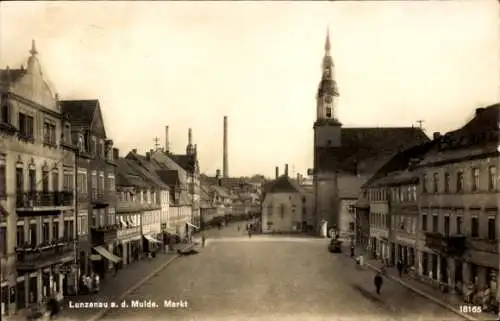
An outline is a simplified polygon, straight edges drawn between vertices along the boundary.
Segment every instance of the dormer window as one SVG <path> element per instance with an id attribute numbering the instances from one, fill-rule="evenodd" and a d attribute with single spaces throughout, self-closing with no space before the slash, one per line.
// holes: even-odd
<path id="1" fill-rule="evenodd" d="M 85 150 L 84 136 L 83 134 L 79 134 L 78 137 L 78 148 L 80 152 L 84 152 Z"/>

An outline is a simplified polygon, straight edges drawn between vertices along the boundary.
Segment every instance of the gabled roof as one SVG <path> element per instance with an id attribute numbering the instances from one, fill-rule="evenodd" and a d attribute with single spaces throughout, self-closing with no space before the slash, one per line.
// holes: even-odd
<path id="1" fill-rule="evenodd" d="M 194 155 L 174 154 L 169 153 L 169 154 L 165 155 L 170 158 L 181 167 L 188 172 L 192 172 L 193 170 L 193 166 L 196 161 L 196 156 Z"/>
<path id="2" fill-rule="evenodd" d="M 117 186 L 127 187 L 131 187 L 150 188 L 152 184 L 143 177 L 141 173 L 136 170 L 133 161 L 123 158 L 114 159 L 117 166 L 116 170 L 117 174 L 117 183 L 116 181 Z"/>
<path id="3" fill-rule="evenodd" d="M 420 164 L 422 166 L 428 165 L 445 161 L 459 160 L 464 158 L 489 154 L 498 154 L 498 147 L 500 144 L 499 134 L 500 114 L 500 103 L 483 108 L 477 109 L 474 117 L 462 127 L 454 131 L 449 132 L 437 139 L 438 141 Z"/>
<path id="4" fill-rule="evenodd" d="M 409 148 L 396 154 L 377 171 L 362 187 L 366 187 L 374 184 L 378 181 L 385 177 L 389 176 L 391 174 L 398 173 L 406 171 L 410 168 L 410 162 L 412 159 L 417 162 L 424 158 L 425 155 L 436 145 L 436 141 L 428 141 L 428 142 Z M 413 174 L 409 176 L 409 180 L 413 176 L 417 176 Z"/>
<path id="5" fill-rule="evenodd" d="M 393 155 L 400 151 L 425 142 L 430 140 L 420 128 L 410 127 L 398 127 L 392 128 L 388 127 L 360 128 L 348 128 L 341 128 L 341 147 L 333 148 L 319 148 L 317 155 L 317 168 L 321 171 L 335 171 L 357 173 L 359 165 L 363 160 L 386 155 Z M 365 171 L 370 172 L 371 168 L 366 168 Z"/>
<path id="6" fill-rule="evenodd" d="M 90 129 L 90 127 L 94 118 L 94 114 L 99 107 L 99 101 L 94 99 L 95 100 L 66 100 L 60 101 L 61 109 L 62 113 L 67 117 L 70 122 L 72 127 L 76 129 Z"/>
<path id="7" fill-rule="evenodd" d="M 129 153 L 125 158 L 131 161 L 133 165 L 135 170 L 141 173 L 141 175 L 150 181 L 158 187 L 163 189 L 167 189 L 169 188 L 161 179 L 157 174 L 155 165 L 144 156 L 140 155 L 136 153 Z"/>
<path id="8" fill-rule="evenodd" d="M 175 170 L 157 170 L 156 173 L 165 184 L 172 188 L 173 187 L 180 186 L 181 182 L 179 176 L 179 172 Z"/>
<path id="9" fill-rule="evenodd" d="M 271 182 L 271 183 L 268 187 L 266 194 L 281 193 L 303 193 L 302 189 L 298 185 L 295 181 L 291 179 L 287 176 L 286 175 L 282 175 L 277 179 Z"/>

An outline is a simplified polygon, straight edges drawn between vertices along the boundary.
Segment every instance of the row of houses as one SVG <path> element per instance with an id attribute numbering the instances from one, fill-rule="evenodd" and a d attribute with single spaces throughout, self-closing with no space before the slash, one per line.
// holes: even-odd
<path id="1" fill-rule="evenodd" d="M 134 150 L 122 157 L 107 134 L 99 100 L 62 100 L 46 80 L 38 59 L 38 53 L 33 41 L 27 64 L 18 69 L 0 69 L 0 252 L 1 315 L 9 315 L 32 304 L 39 303 L 54 291 L 70 295 L 78 289 L 78 277 L 96 271 L 103 279 L 111 269 L 130 264 L 151 252 L 170 235 L 177 234 L 181 239 L 192 232 L 200 223 L 200 185 L 196 146 L 192 144 L 191 129 L 185 153 L 175 154 L 170 151 L 167 138 L 166 148 L 151 150 L 143 155 Z"/>
<path id="2" fill-rule="evenodd" d="M 499 208 L 500 192 L 498 184 L 500 103 L 476 110 L 473 118 L 460 128 L 442 135 L 436 132 L 431 140 L 399 152 L 377 170 L 373 176 L 362 185 L 359 198 L 341 218 L 352 241 L 365 246 L 375 256 L 386 259 L 393 263 L 399 259 L 429 282 L 459 291 L 465 291 L 465 287 L 473 284 L 479 288 L 489 287 L 493 292 L 497 292 L 499 265 Z"/>
<path id="3" fill-rule="evenodd" d="M 244 178 L 222 177 L 220 170 L 217 170 L 215 176 L 211 177 L 203 174 L 200 179 L 200 199 L 201 201 L 200 206 L 202 222 L 200 226 L 216 225 L 223 221 L 240 220 L 244 220 L 252 218 L 260 217 L 261 211 L 262 188 L 264 184 L 263 179 L 250 179 Z"/>

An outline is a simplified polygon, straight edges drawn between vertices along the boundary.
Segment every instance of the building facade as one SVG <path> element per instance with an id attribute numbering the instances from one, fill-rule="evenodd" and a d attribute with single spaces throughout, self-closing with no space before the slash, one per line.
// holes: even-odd
<path id="1" fill-rule="evenodd" d="M 303 219 L 307 209 L 306 204 L 307 200 L 305 194 L 297 183 L 288 177 L 288 166 L 285 164 L 285 173 L 269 185 L 266 191 L 262 206 L 262 233 L 276 233 L 303 232 L 307 224 Z"/>
<path id="2" fill-rule="evenodd" d="M 473 118 L 462 127 L 443 136 L 436 135 L 437 144 L 418 166 L 421 177 L 419 206 L 420 214 L 419 226 L 420 238 L 418 246 L 420 263 L 419 272 L 453 289 L 462 290 L 469 284 L 473 284 L 478 288 L 489 287 L 496 293 L 499 266 L 498 245 L 498 236 L 500 232 L 498 203 L 500 196 L 498 187 L 499 145 L 499 122 L 500 104 L 478 109 Z"/>
<path id="3" fill-rule="evenodd" d="M 44 78 L 38 58 L 38 52 L 33 41 L 26 68 L 0 70 L 0 237 L 1 285 L 2 296 L 1 315 L 11 315 L 33 303 L 39 303 L 55 291 L 67 293 L 73 289 L 76 272 L 74 262 L 75 227 L 74 214 L 73 149 L 63 135 L 63 120 L 57 95 L 52 90 Z"/>
<path id="4" fill-rule="evenodd" d="M 84 274 L 95 272 L 103 279 L 113 269 L 113 265 L 120 263 L 120 258 L 115 255 L 117 243 L 116 198 L 115 174 L 116 168 L 113 157 L 113 141 L 107 138 L 99 100 L 66 100 L 61 102 L 62 113 L 71 129 L 72 140 L 77 147 L 77 174 L 76 187 L 77 191 L 78 227 L 81 234 L 79 240 L 79 262 Z"/>

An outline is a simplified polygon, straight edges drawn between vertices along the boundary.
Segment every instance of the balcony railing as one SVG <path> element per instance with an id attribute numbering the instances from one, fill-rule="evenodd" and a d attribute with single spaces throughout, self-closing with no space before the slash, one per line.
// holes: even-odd
<path id="1" fill-rule="evenodd" d="M 451 255 L 461 255 L 465 251 L 466 239 L 464 235 L 455 234 L 446 236 L 441 233 L 437 232 L 426 232 L 425 235 L 425 243 L 427 247 L 431 248 L 444 253 Z"/>
<path id="2" fill-rule="evenodd" d="M 34 191 L 32 192 L 23 192 L 17 193 L 16 204 L 16 208 L 32 208 L 53 207 L 57 207 L 72 206 L 73 202 L 73 192 L 65 191 L 53 191 L 49 192 L 41 191 Z"/>
<path id="3" fill-rule="evenodd" d="M 35 246 L 25 245 L 16 249 L 17 259 L 17 268 L 23 270 L 32 270 L 51 265 L 62 260 L 71 260 L 74 256 L 74 241 L 70 239 L 65 240 L 59 240 L 48 243 Z"/>
<path id="4" fill-rule="evenodd" d="M 119 227 L 119 225 L 117 224 L 112 224 L 110 225 L 96 226 L 91 228 L 91 229 L 96 231 L 97 232 L 109 232 L 116 231 Z"/>

